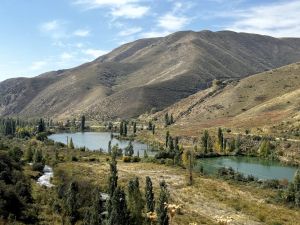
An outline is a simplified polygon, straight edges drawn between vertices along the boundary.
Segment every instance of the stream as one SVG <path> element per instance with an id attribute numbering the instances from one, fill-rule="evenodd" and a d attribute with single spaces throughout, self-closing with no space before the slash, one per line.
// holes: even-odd
<path id="1" fill-rule="evenodd" d="M 40 177 L 38 178 L 36 182 L 40 185 L 43 186 L 43 185 L 49 187 L 53 187 L 54 185 L 50 183 L 50 178 L 53 177 L 53 172 L 51 167 L 46 165 L 45 164 L 44 170 L 44 174 Z"/>

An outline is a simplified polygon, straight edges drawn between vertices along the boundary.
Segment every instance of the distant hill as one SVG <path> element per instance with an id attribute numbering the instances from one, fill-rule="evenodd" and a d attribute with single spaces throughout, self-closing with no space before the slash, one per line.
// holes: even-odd
<path id="1" fill-rule="evenodd" d="M 71 69 L 48 72 L 33 78 L 10 79 L 0 83 L 0 117 L 11 115 L 26 117 L 39 116 L 57 118 L 64 118 L 84 113 L 101 117 L 112 118 L 130 118 L 139 116 L 154 107 L 161 110 L 187 97 L 210 87 L 213 79 L 244 78 L 262 72 L 300 61 L 300 38 L 275 38 L 267 36 L 227 31 L 213 32 L 205 30 L 200 32 L 187 31 L 177 32 L 162 38 L 141 39 L 121 46 L 113 51 L 90 62 Z"/>
<path id="2" fill-rule="evenodd" d="M 162 119 L 165 113 L 172 114 L 177 124 L 187 127 L 195 125 L 201 127 L 237 127 L 247 129 L 268 128 L 280 124 L 284 121 L 289 123 L 295 128 L 300 127 L 300 62 L 296 63 L 245 78 L 239 81 L 234 80 L 226 82 L 226 85 L 212 87 L 204 91 L 201 91 L 182 100 L 176 103 L 162 111 L 150 116 Z"/>

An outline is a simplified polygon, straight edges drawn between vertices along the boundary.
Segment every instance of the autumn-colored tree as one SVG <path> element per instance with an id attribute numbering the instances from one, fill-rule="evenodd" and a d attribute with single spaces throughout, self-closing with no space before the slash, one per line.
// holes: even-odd
<path id="1" fill-rule="evenodd" d="M 222 149 L 219 138 L 217 138 L 214 144 L 213 149 L 214 152 L 221 153 L 222 151 Z"/>
<path id="2" fill-rule="evenodd" d="M 68 142 L 68 146 L 70 149 L 74 149 L 74 146 L 73 141 L 71 136 L 69 143 Z"/>

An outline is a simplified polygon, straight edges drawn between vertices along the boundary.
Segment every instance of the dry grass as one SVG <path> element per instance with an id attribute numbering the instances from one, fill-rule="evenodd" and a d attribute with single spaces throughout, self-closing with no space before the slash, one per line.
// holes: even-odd
<path id="1" fill-rule="evenodd" d="M 178 225 L 191 223 L 204 224 L 216 224 L 218 218 L 233 218 L 232 224 L 260 224 L 263 219 L 268 225 L 275 221 L 285 224 L 297 225 L 300 217 L 299 210 L 291 209 L 285 206 L 274 203 L 271 200 L 275 193 L 270 190 L 260 189 L 249 186 L 230 184 L 226 182 L 205 177 L 200 177 L 194 173 L 194 182 L 192 186 L 187 186 L 187 171 L 177 167 L 170 167 L 149 163 L 124 163 L 118 160 L 118 174 L 119 178 L 118 183 L 124 188 L 127 184 L 129 180 L 137 176 L 140 180 L 141 191 L 144 192 L 145 182 L 145 177 L 149 176 L 153 183 L 155 197 L 157 197 L 159 192 L 159 181 L 166 180 L 170 194 L 170 202 L 185 205 L 179 214 L 175 216 L 174 224 Z M 103 191 L 107 189 L 107 181 L 109 173 L 109 165 L 106 163 L 91 163 L 79 162 L 77 163 L 66 163 L 58 164 L 58 167 L 70 172 L 75 177 L 83 177 L 100 186 Z M 100 157 L 102 162 L 104 158 Z"/>

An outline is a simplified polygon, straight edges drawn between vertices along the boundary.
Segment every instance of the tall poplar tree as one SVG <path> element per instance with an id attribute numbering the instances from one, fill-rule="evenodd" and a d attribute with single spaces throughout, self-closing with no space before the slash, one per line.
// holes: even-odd
<path id="1" fill-rule="evenodd" d="M 71 224 L 72 225 L 74 225 L 78 220 L 80 215 L 78 209 L 79 209 L 79 205 L 77 201 L 78 193 L 78 184 L 76 181 L 72 181 L 66 194 L 65 207 L 67 215 Z"/>
<path id="2" fill-rule="evenodd" d="M 146 210 L 147 214 L 149 212 L 154 212 L 155 208 L 155 203 L 153 189 L 152 182 L 149 176 L 147 176 L 146 179 L 145 193 L 146 203 Z"/>
<path id="3" fill-rule="evenodd" d="M 133 132 L 135 135 L 136 131 L 136 122 L 134 122 L 133 127 Z"/>
<path id="4" fill-rule="evenodd" d="M 168 203 L 168 195 L 169 195 L 167 190 L 167 186 L 164 180 L 161 182 L 160 183 L 160 190 L 159 197 L 157 202 L 157 206 L 156 210 L 158 219 L 157 220 L 158 224 L 161 225 L 169 225 L 169 217 L 166 209 L 164 203 Z"/>
<path id="5" fill-rule="evenodd" d="M 81 120 L 81 131 L 84 131 L 85 127 L 85 115 L 82 115 Z"/>
<path id="6" fill-rule="evenodd" d="M 121 122 L 120 125 L 120 136 L 123 136 L 123 122 Z"/>

